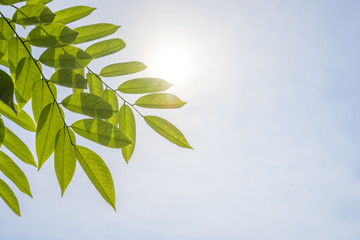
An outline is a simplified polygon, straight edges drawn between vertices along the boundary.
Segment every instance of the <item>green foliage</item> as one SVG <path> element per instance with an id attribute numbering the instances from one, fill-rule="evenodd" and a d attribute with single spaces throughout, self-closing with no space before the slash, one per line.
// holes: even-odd
<path id="1" fill-rule="evenodd" d="M 125 42 L 118 38 L 107 39 L 92 43 L 85 50 L 73 45 L 92 41 L 106 37 L 116 32 L 120 26 L 108 23 L 99 23 L 82 26 L 72 29 L 67 24 L 81 19 L 92 13 L 96 9 L 85 6 L 76 6 L 53 12 L 45 5 L 52 0 L 0 0 L 0 5 L 16 7 L 16 11 L 10 20 L 0 11 L 0 93 L 0 148 L 5 147 L 23 163 L 36 167 L 40 169 L 54 152 L 54 166 L 62 197 L 71 182 L 78 162 L 100 195 L 115 209 L 115 190 L 112 176 L 106 164 L 98 154 L 87 148 L 76 144 L 76 136 L 110 148 L 121 149 L 124 160 L 129 163 L 135 148 L 137 131 L 135 113 L 159 134 L 171 142 L 183 148 L 191 148 L 184 136 L 177 128 L 165 119 L 155 116 L 144 116 L 136 107 L 163 109 L 182 107 L 185 103 L 176 96 L 169 93 L 159 93 L 170 88 L 173 85 L 162 79 L 146 77 L 127 80 L 114 89 L 104 82 L 102 77 L 116 77 L 140 72 L 147 67 L 142 63 L 137 61 L 109 64 L 98 73 L 93 72 L 89 66 L 95 60 L 118 52 L 126 46 Z M 21 167 L 6 154 L 0 150 L 0 171 L 22 192 L 32 197 L 29 183 Z M 0 179 L 0 196 L 13 212 L 20 216 L 20 207 L 14 192 L 4 180 Z M 25 142 L 9 128 L 8 120 L 28 131 L 35 132 L 36 160 Z M 69 126 L 63 109 L 90 117 L 86 119 L 77 119 Z M 132 104 L 121 95 L 124 94 L 148 94 L 140 97 Z M 61 101 L 57 99 L 58 87 L 72 90 L 71 94 L 66 95 Z M 34 58 L 31 47 L 39 48 L 36 51 L 41 51 L 39 59 Z M 50 75 L 46 76 L 42 69 L 44 65 L 51 68 Z M 20 36 L 16 29 L 24 27 L 27 36 Z M 31 116 L 23 110 L 31 102 Z M 23 5 L 18 7 L 12 6 L 19 3 Z"/>

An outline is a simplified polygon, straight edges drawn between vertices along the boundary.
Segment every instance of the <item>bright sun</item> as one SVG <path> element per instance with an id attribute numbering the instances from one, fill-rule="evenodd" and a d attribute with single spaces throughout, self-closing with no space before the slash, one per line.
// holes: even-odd
<path id="1" fill-rule="evenodd" d="M 181 47 L 173 46 L 169 46 L 167 47 L 163 47 L 155 52 L 153 56 L 148 63 L 148 69 L 155 77 L 162 78 L 167 81 L 174 84 L 180 84 L 185 82 L 189 78 L 191 70 L 190 57 L 189 52 L 185 49 Z"/>

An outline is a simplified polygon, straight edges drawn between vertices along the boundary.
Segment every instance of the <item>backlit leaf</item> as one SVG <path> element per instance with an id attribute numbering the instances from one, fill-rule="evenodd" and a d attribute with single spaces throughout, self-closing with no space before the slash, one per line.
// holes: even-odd
<path id="1" fill-rule="evenodd" d="M 15 31 L 15 25 L 10 19 L 6 19 L 10 22 L 12 22 L 9 24 L 13 27 L 12 28 L 8 25 L 7 21 L 3 18 L 0 18 L 0 39 L 3 40 L 10 40 L 13 36 L 14 38 L 14 33 L 13 28 Z"/>
<path id="2" fill-rule="evenodd" d="M 136 94 L 152 93 L 161 91 L 165 91 L 173 85 L 162 79 L 156 78 L 139 78 L 135 79 L 129 80 L 121 84 L 118 88 L 119 91 L 123 93 Z"/>
<path id="3" fill-rule="evenodd" d="M 0 118 L 0 147 L 1 147 L 4 141 L 5 135 L 5 128 L 3 120 Z"/>
<path id="4" fill-rule="evenodd" d="M 50 82 L 46 82 L 45 80 L 40 79 L 35 82 L 33 86 L 32 97 L 32 105 L 33 115 L 36 123 L 38 123 L 40 116 L 41 112 L 45 107 L 46 106 L 51 103 L 55 100 L 57 95 L 57 91 L 55 86 L 54 84 Z M 55 99 L 53 97 L 51 93 L 51 91 L 54 95 Z"/>
<path id="5" fill-rule="evenodd" d="M 1 151 L 0 152 L 0 171 L 12 181 L 19 189 L 21 191 L 31 197 L 32 197 L 30 188 L 29 183 L 24 173 L 16 164 L 11 158 Z"/>
<path id="6" fill-rule="evenodd" d="M 79 34 L 76 40 L 75 40 L 74 44 L 78 44 L 98 39 L 113 34 L 121 27 L 116 25 L 107 23 L 97 23 L 99 24 L 95 24 L 79 27 L 74 29 L 74 31 L 78 32 Z"/>
<path id="7" fill-rule="evenodd" d="M 119 127 L 133 143 L 126 146 L 122 148 L 122 154 L 126 162 L 128 163 L 133 153 L 135 148 L 136 138 L 136 127 L 135 118 L 132 110 L 128 105 L 124 104 L 121 108 L 119 114 Z"/>
<path id="8" fill-rule="evenodd" d="M 61 114 L 56 103 L 51 103 L 46 106 L 41 113 L 36 133 L 36 151 L 39 163 L 38 168 L 39 170 L 47 159 L 51 156 L 54 151 L 55 145 L 55 138 L 57 133 L 64 125 Z"/>
<path id="9" fill-rule="evenodd" d="M 9 68 L 12 76 L 14 80 L 15 78 L 16 72 L 16 68 L 21 59 L 29 57 L 29 54 L 23 45 L 20 40 L 15 37 L 14 37 L 9 40 L 8 45 L 8 58 Z M 30 44 L 25 42 L 25 45 L 27 49 L 31 52 L 31 48 Z"/>
<path id="10" fill-rule="evenodd" d="M 16 10 L 16 11 L 13 16 L 12 20 L 16 23 L 22 25 L 28 25 L 43 24 L 50 23 L 54 20 L 55 16 L 55 15 L 49 8 L 42 4 L 28 4 Z"/>
<path id="11" fill-rule="evenodd" d="M 85 6 L 76 6 L 68 8 L 56 12 L 56 16 L 53 22 L 56 23 L 60 23 L 65 24 L 73 22 L 83 18 L 87 16 L 92 13 L 95 9 L 96 8 L 93 8 Z"/>
<path id="12" fill-rule="evenodd" d="M 100 156 L 96 154 L 96 153 L 85 147 L 77 145 L 75 148 L 75 153 L 79 163 L 90 180 L 95 187 L 107 203 L 108 202 L 116 211 L 115 204 L 115 190 L 112 176 L 110 170 Z"/>
<path id="13" fill-rule="evenodd" d="M 66 87 L 72 88 L 87 89 L 87 79 L 84 78 L 82 74 L 75 70 L 71 69 L 62 69 L 58 70 L 51 76 L 50 81 L 58 85 L 60 85 Z"/>
<path id="14" fill-rule="evenodd" d="M 110 90 L 111 89 L 106 89 L 103 93 L 103 98 L 112 105 L 113 113 L 112 117 L 106 120 L 107 121 L 115 126 L 119 125 L 118 124 L 118 118 L 117 114 L 119 110 L 119 107 L 118 98 L 114 91 Z"/>
<path id="15" fill-rule="evenodd" d="M 65 68 L 74 69 L 83 68 L 87 66 L 91 62 L 92 58 L 89 54 L 79 48 L 72 46 L 66 46 L 64 47 L 53 47 L 49 48 L 41 55 L 39 59 L 41 63 L 50 67 L 57 68 Z"/>
<path id="16" fill-rule="evenodd" d="M 0 101 L 0 113 L 4 115 L 7 118 L 20 126 L 25 129 L 30 131 L 35 132 L 36 131 L 36 127 L 34 122 L 32 119 L 24 110 L 20 111 L 19 111 L 16 115 L 12 109 Z M 17 107 L 15 104 L 15 109 L 17 109 Z"/>
<path id="17" fill-rule="evenodd" d="M 79 135 L 87 139 L 95 142 L 102 145 L 112 148 L 121 148 L 126 146 L 132 142 L 120 129 L 111 124 L 107 122 L 102 120 L 88 119 L 84 119 L 76 122 L 71 125 L 72 129 Z"/>
<path id="18" fill-rule="evenodd" d="M 0 70 L 0 100 L 10 108 L 16 113 L 17 112 L 14 106 L 13 93 L 14 95 L 14 85 L 12 79 L 7 73 L 2 70 Z"/>
<path id="19" fill-rule="evenodd" d="M 75 172 L 76 164 L 76 160 L 73 143 L 75 145 L 75 136 L 71 129 L 64 127 L 59 130 L 56 136 L 55 146 L 54 163 L 55 170 L 56 174 L 60 187 L 61 191 L 61 195 L 63 195 L 67 187 L 71 181 Z M 71 140 L 69 139 L 71 135 Z"/>
<path id="20" fill-rule="evenodd" d="M 48 3 L 53 1 L 51 0 L 27 0 L 26 4 L 47 4 Z"/>
<path id="21" fill-rule="evenodd" d="M 19 2 L 23 2 L 26 0 L 0 0 L 0 4 L 3 5 L 10 5 L 15 4 Z"/>
<path id="22" fill-rule="evenodd" d="M 125 42 L 121 39 L 108 39 L 110 40 L 106 40 L 96 43 L 93 44 L 86 49 L 86 52 L 92 56 L 94 58 L 98 58 L 106 56 L 117 52 L 124 48 L 126 46 Z"/>
<path id="23" fill-rule="evenodd" d="M 100 76 L 96 75 L 92 73 L 88 73 L 87 76 L 89 87 L 89 92 L 98 96 L 102 97 L 103 95 L 104 87 L 103 89 L 103 84 L 100 79 L 101 79 Z"/>
<path id="24" fill-rule="evenodd" d="M 175 126 L 166 120 L 162 118 L 155 116 L 145 116 L 144 119 L 149 126 L 158 133 L 165 138 L 171 142 L 179 146 L 184 148 L 188 148 L 192 149 L 185 137 Z"/>
<path id="25" fill-rule="evenodd" d="M 146 67 L 143 63 L 135 61 L 133 62 L 129 62 L 112 64 L 103 68 L 100 73 L 101 76 L 106 77 L 112 77 L 119 76 L 136 73 L 141 71 L 145 69 Z"/>
<path id="26" fill-rule="evenodd" d="M 0 180 L 0 196 L 13 212 L 19 216 L 21 215 L 20 212 L 19 202 L 18 201 L 15 195 L 9 186 L 1 179 Z"/>
<path id="27" fill-rule="evenodd" d="M 37 167 L 37 165 L 32 154 L 32 153 L 24 142 L 18 137 L 9 129 L 5 127 L 5 138 L 3 143 L 5 147 L 9 150 L 22 161 L 27 164 Z"/>
<path id="28" fill-rule="evenodd" d="M 140 97 L 135 103 L 135 105 L 146 108 L 167 109 L 181 108 L 187 102 L 184 102 L 174 95 L 173 94 L 165 93 L 152 93 L 154 94 L 150 94 Z"/>

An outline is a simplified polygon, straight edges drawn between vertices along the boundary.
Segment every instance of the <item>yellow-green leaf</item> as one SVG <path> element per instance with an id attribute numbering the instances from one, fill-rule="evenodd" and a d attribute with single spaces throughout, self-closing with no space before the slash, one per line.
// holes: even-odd
<path id="1" fill-rule="evenodd" d="M 135 148 L 136 138 L 136 127 L 135 118 L 132 110 L 128 105 L 124 104 L 120 109 L 119 116 L 119 127 L 133 143 L 126 146 L 122 148 L 122 154 L 126 162 L 128 163 L 133 153 Z"/>
<path id="2" fill-rule="evenodd" d="M 77 145 L 75 148 L 76 157 L 81 166 L 91 182 L 103 198 L 108 203 L 116 210 L 115 203 L 115 191 L 113 179 L 110 170 L 100 156 L 96 154 L 96 153 L 85 147 Z"/>
<path id="3" fill-rule="evenodd" d="M 167 109 L 181 108 L 182 106 L 186 104 L 186 102 L 184 102 L 174 95 L 173 94 L 165 93 L 152 93 L 154 94 L 150 94 L 140 97 L 135 103 L 135 105 L 145 108 Z"/>
<path id="4" fill-rule="evenodd" d="M 26 49 L 24 46 L 18 38 L 14 37 L 9 40 L 8 45 L 8 62 L 11 75 L 14 80 L 16 76 L 16 69 L 21 59 L 29 57 L 29 53 L 27 52 L 26 48 L 31 52 L 31 48 L 30 44 L 25 42 Z"/>
<path id="5" fill-rule="evenodd" d="M 3 120 L 0 118 L 0 149 L 4 141 L 5 135 L 5 128 Z"/>
<path id="6" fill-rule="evenodd" d="M 9 40 L 13 37 L 14 37 L 15 24 L 9 19 L 6 19 L 10 22 L 11 28 L 9 25 L 5 19 L 6 18 L 0 18 L 0 39 L 3 40 Z"/>
<path id="7" fill-rule="evenodd" d="M 58 85 L 64 86 L 65 87 L 83 89 L 87 89 L 87 80 L 81 73 L 76 70 L 70 69 L 61 69 L 59 70 L 58 70 L 51 76 L 50 81 Z"/>
<path id="8" fill-rule="evenodd" d="M 57 92 L 56 88 L 54 84 L 50 82 L 46 82 L 45 80 L 41 79 L 35 82 L 33 86 L 32 97 L 32 105 L 33 115 L 36 123 L 38 123 L 40 116 L 42 110 L 49 104 L 53 102 L 56 100 Z"/>
<path id="9" fill-rule="evenodd" d="M 106 40 L 96 43 L 93 44 L 86 49 L 86 52 L 90 54 L 93 58 L 100 58 L 117 52 L 121 50 L 126 46 L 125 42 L 121 39 L 108 39 L 110 40 Z"/>
<path id="10" fill-rule="evenodd" d="M 26 0 L 0 0 L 0 4 L 3 5 L 10 5 L 15 4 L 20 2 L 24 2 Z"/>
<path id="11" fill-rule="evenodd" d="M 175 126 L 166 120 L 160 117 L 154 116 L 145 116 L 144 119 L 149 126 L 158 133 L 165 138 L 171 142 L 179 146 L 184 148 L 188 148 L 192 149 L 185 137 Z"/>
<path id="12" fill-rule="evenodd" d="M 47 4 L 48 3 L 53 1 L 51 0 L 27 0 L 26 4 Z"/>
<path id="13" fill-rule="evenodd" d="M 34 122 L 32 119 L 24 110 L 20 111 L 19 111 L 16 115 L 12 109 L 0 101 L 0 113 L 4 115 L 4 116 L 20 126 L 25 129 L 29 131 L 35 132 L 36 131 L 36 127 Z M 17 109 L 17 107 L 15 104 L 15 109 Z"/>
<path id="14" fill-rule="evenodd" d="M 115 92 L 109 89 L 106 89 L 103 93 L 103 97 L 106 101 L 110 103 L 112 107 L 113 113 L 112 117 L 106 120 L 108 122 L 116 126 L 118 125 L 118 118 L 117 114 L 119 110 L 119 107 L 118 98 Z"/>
<path id="15" fill-rule="evenodd" d="M 87 76 L 89 87 L 89 92 L 95 95 L 102 97 L 103 95 L 104 87 L 103 89 L 103 84 L 102 84 L 100 76 L 96 75 L 92 73 L 88 73 Z"/>
<path id="16" fill-rule="evenodd" d="M 162 79 L 156 78 L 139 78 L 135 79 L 129 80 L 121 84 L 118 88 L 119 91 L 123 93 L 134 94 L 155 93 L 153 92 L 157 92 L 164 91 L 174 85 Z"/>
<path id="17" fill-rule="evenodd" d="M 68 8 L 56 12 L 56 16 L 53 22 L 55 23 L 59 23 L 66 24 L 76 21 L 85 17 L 92 13 L 96 8 L 92 8 L 87 6 L 76 6 Z"/>
<path id="18" fill-rule="evenodd" d="M 88 119 L 84 119 L 76 122 L 71 125 L 71 128 L 79 135 L 87 139 L 95 142 L 102 145 L 112 148 L 121 148 L 127 146 L 133 142 L 118 128 L 111 124 L 107 122 L 102 120 Z"/>
<path id="19" fill-rule="evenodd" d="M 135 61 L 133 62 L 129 62 L 112 64 L 105 67 L 101 70 L 100 75 L 104 77 L 112 77 L 119 76 L 136 73 L 141 71 L 145 69 L 146 67 L 143 63 Z"/>
<path id="20" fill-rule="evenodd" d="M 20 211 L 19 203 L 15 195 L 9 186 L 1 179 L 0 180 L 0 196 L 13 212 L 19 216 L 21 216 Z"/>
<path id="21" fill-rule="evenodd" d="M 116 25 L 107 23 L 97 23 L 99 24 L 95 24 L 79 27 L 74 29 L 74 31 L 78 32 L 79 34 L 76 40 L 75 40 L 74 44 L 78 44 L 98 39 L 113 34 L 121 27 Z"/>
<path id="22" fill-rule="evenodd" d="M 10 108 L 15 112 L 13 113 L 17 113 L 17 110 L 15 109 L 13 97 L 14 91 L 14 85 L 12 79 L 7 73 L 2 70 L 0 70 L 0 100 Z"/>
<path id="23" fill-rule="evenodd" d="M 17 9 L 13 16 L 12 20 L 16 23 L 22 25 L 28 25 L 43 24 L 50 23 L 54 20 L 55 16 L 55 15 L 49 8 L 42 4 L 29 4 Z"/>

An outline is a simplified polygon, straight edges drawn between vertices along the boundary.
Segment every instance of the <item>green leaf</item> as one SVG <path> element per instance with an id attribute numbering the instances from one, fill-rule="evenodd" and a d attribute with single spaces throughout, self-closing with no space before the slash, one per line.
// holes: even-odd
<path id="1" fill-rule="evenodd" d="M 162 118 L 155 116 L 145 116 L 144 119 L 149 126 L 158 133 L 165 138 L 171 142 L 181 147 L 193 149 L 189 144 L 184 135 L 172 124 L 166 120 Z"/>
<path id="2" fill-rule="evenodd" d="M 33 120 L 32 119 L 24 110 L 18 112 L 18 114 L 15 114 L 13 110 L 9 107 L 0 101 L 0 113 L 4 115 L 7 118 L 20 126 L 25 129 L 29 131 L 35 132 L 36 131 L 36 127 Z M 15 109 L 17 109 L 17 107 L 15 104 Z"/>
<path id="3" fill-rule="evenodd" d="M 50 23 L 54 20 L 55 16 L 55 15 L 49 8 L 42 4 L 28 4 L 16 10 L 16 11 L 13 16 L 12 20 L 17 24 L 24 25 L 28 25 L 43 24 Z"/>
<path id="4" fill-rule="evenodd" d="M 10 5 L 15 4 L 20 2 L 24 2 L 26 0 L 0 0 L 0 4 L 3 5 Z"/>
<path id="5" fill-rule="evenodd" d="M 7 19 L 12 27 L 12 29 L 8 24 L 8 22 L 4 19 L 6 18 L 0 18 L 0 39 L 3 40 L 9 40 L 13 37 L 14 37 L 15 24 L 9 19 Z"/>
<path id="6" fill-rule="evenodd" d="M 106 119 L 110 118 L 113 114 L 113 110 L 111 105 L 103 98 L 90 93 L 75 93 L 65 98 L 61 103 L 65 108 L 73 112 L 83 114 L 95 118 L 102 119 Z"/>
<path id="7" fill-rule="evenodd" d="M 100 58 L 117 52 L 121 50 L 126 46 L 125 42 L 121 39 L 108 39 L 110 40 L 106 40 L 96 43 L 93 44 L 86 49 L 86 52 L 92 56 L 94 58 Z"/>
<path id="8" fill-rule="evenodd" d="M 56 12 L 56 16 L 53 22 L 55 23 L 59 23 L 66 24 L 76 21 L 85 17 L 92 13 L 96 8 L 93 8 L 85 6 L 76 6 L 61 10 Z"/>
<path id="9" fill-rule="evenodd" d="M 21 60 L 18 65 L 16 71 L 15 91 L 15 95 L 17 102 L 18 106 L 18 110 L 21 111 L 25 104 L 31 99 L 33 86 L 35 81 L 39 79 L 41 79 L 41 73 L 38 68 L 35 62 L 29 57 L 21 59 Z"/>
<path id="10" fill-rule="evenodd" d="M 9 129 L 5 127 L 5 138 L 3 143 L 5 147 L 9 150 L 22 161 L 27 164 L 37 167 L 37 165 L 32 154 L 32 153 L 24 142 L 18 137 Z"/>
<path id="11" fill-rule="evenodd" d="M 47 49 L 40 57 L 40 62 L 50 67 L 57 68 L 65 68 L 74 69 L 83 68 L 87 66 L 91 62 L 92 58 L 89 54 L 79 48 L 72 46 L 67 46 L 63 47 L 52 47 Z"/>
<path id="12" fill-rule="evenodd" d="M 132 110 L 128 105 L 124 104 L 121 108 L 119 114 L 119 127 L 133 143 L 126 146 L 122 148 L 122 154 L 126 162 L 128 163 L 133 153 L 135 148 L 136 138 L 136 127 L 135 118 Z"/>
<path id="13" fill-rule="evenodd" d="M 23 45 L 20 40 L 15 37 L 9 40 L 8 45 L 8 62 L 10 71 L 13 78 L 14 79 L 15 79 L 16 71 L 18 64 L 22 58 L 26 58 L 29 57 L 29 54 Z M 27 49 L 31 52 L 31 47 L 28 42 L 27 44 L 25 41 L 25 45 Z"/>
<path id="14" fill-rule="evenodd" d="M 135 61 L 133 62 L 129 62 L 112 64 L 105 67 L 101 70 L 100 75 L 104 77 L 112 77 L 119 76 L 136 73 L 141 71 L 145 69 L 146 67 L 143 63 Z"/>
<path id="15" fill-rule="evenodd" d="M 14 91 L 14 85 L 12 79 L 7 73 L 2 70 L 0 70 L 0 100 L 10 108 L 15 112 L 13 113 L 17 113 L 16 109 L 15 109 L 13 97 Z"/>
<path id="16" fill-rule="evenodd" d="M 13 212 L 19 216 L 21 216 L 20 211 L 19 203 L 15 195 L 9 186 L 1 179 L 0 180 L 0 196 L 4 201 L 10 208 Z"/>
<path id="17" fill-rule="evenodd" d="M 132 142 L 120 129 L 109 123 L 105 121 L 101 120 L 88 119 L 84 119 L 76 122 L 71 125 L 71 128 L 79 135 L 87 139 L 95 142 L 102 145 L 112 148 L 121 148 L 126 146 Z"/>
<path id="18" fill-rule="evenodd" d="M 34 28 L 28 35 L 27 40 L 30 44 L 39 47 L 52 47 L 65 45 L 69 45 L 73 43 L 78 35 L 78 33 L 74 31 L 65 25 L 58 23 L 54 23 L 47 25 L 40 25 Z"/>
<path id="19" fill-rule="evenodd" d="M 152 93 L 154 94 L 150 94 L 140 97 L 135 103 L 135 105 L 145 108 L 167 109 L 181 108 L 182 106 L 186 104 L 186 102 L 184 102 L 174 95 L 173 94 L 165 93 Z"/>
<path id="20" fill-rule="evenodd" d="M 61 69 L 57 71 L 51 76 L 50 81 L 58 85 L 60 85 L 66 87 L 72 88 L 87 89 L 87 79 L 85 79 L 83 75 L 77 71 L 72 69 Z"/>
<path id="21" fill-rule="evenodd" d="M 16 164 L 11 158 L 1 151 L 0 152 L 0 171 L 12 181 L 19 189 L 21 191 L 26 194 L 32 198 L 32 196 L 29 183 L 24 173 Z"/>
<path id="22" fill-rule="evenodd" d="M 118 125 L 118 118 L 117 113 L 119 110 L 119 105 L 117 96 L 115 92 L 109 89 L 106 89 L 103 93 L 103 98 L 108 102 L 111 104 L 113 110 L 113 114 L 111 118 L 107 119 L 106 121 L 116 126 Z"/>
<path id="23" fill-rule="evenodd" d="M 92 183 L 107 203 L 109 203 L 116 211 L 115 202 L 115 191 L 113 179 L 110 170 L 100 156 L 96 154 L 96 153 L 85 147 L 77 145 L 75 148 L 76 157 L 84 171 Z"/>
<path id="24" fill-rule="evenodd" d="M 56 103 L 53 103 L 46 106 L 41 113 L 39 120 L 38 127 L 36 133 L 36 151 L 39 163 L 38 169 L 40 169 L 47 159 L 51 156 L 54 151 L 55 145 L 55 139 L 56 135 L 60 128 L 64 127 L 64 123 L 62 119 L 62 114 L 60 112 Z"/>
<path id="25" fill-rule="evenodd" d="M 5 135 L 5 128 L 3 120 L 0 118 L 0 147 L 1 147 L 4 141 Z"/>
<path id="26" fill-rule="evenodd" d="M 27 0 L 26 4 L 46 4 L 52 2 L 52 0 Z"/>
<path id="27" fill-rule="evenodd" d="M 54 84 L 50 82 L 47 83 L 45 80 L 41 79 L 35 82 L 33 86 L 32 97 L 32 105 L 33 115 L 36 123 L 38 123 L 42 110 L 49 104 L 53 102 L 56 100 L 57 92 L 56 88 Z M 51 91 L 54 95 L 55 99 L 53 97 L 51 93 Z"/>
<path id="28" fill-rule="evenodd" d="M 89 87 L 89 92 L 98 96 L 102 97 L 103 95 L 103 91 L 104 91 L 100 76 L 92 73 L 88 73 L 87 76 Z"/>
<path id="29" fill-rule="evenodd" d="M 136 79 L 129 80 L 121 84 L 118 88 L 119 91 L 123 93 L 134 94 L 154 93 L 155 92 L 164 91 L 174 85 L 162 79 L 156 78 L 138 78 Z"/>
<path id="30" fill-rule="evenodd" d="M 75 136 L 71 129 L 64 127 L 59 130 L 56 136 L 55 146 L 54 163 L 55 170 L 61 191 L 61 195 L 62 197 L 67 187 L 71 181 L 74 175 L 76 166 L 76 160 L 73 143 L 75 145 Z M 69 139 L 71 135 L 71 140 Z"/>
<path id="31" fill-rule="evenodd" d="M 78 32 L 79 34 L 76 40 L 75 40 L 74 44 L 78 44 L 98 39 L 113 34 L 121 27 L 116 25 L 107 23 L 97 23 L 99 24 L 95 24 L 79 27 L 74 29 L 74 31 Z"/>

